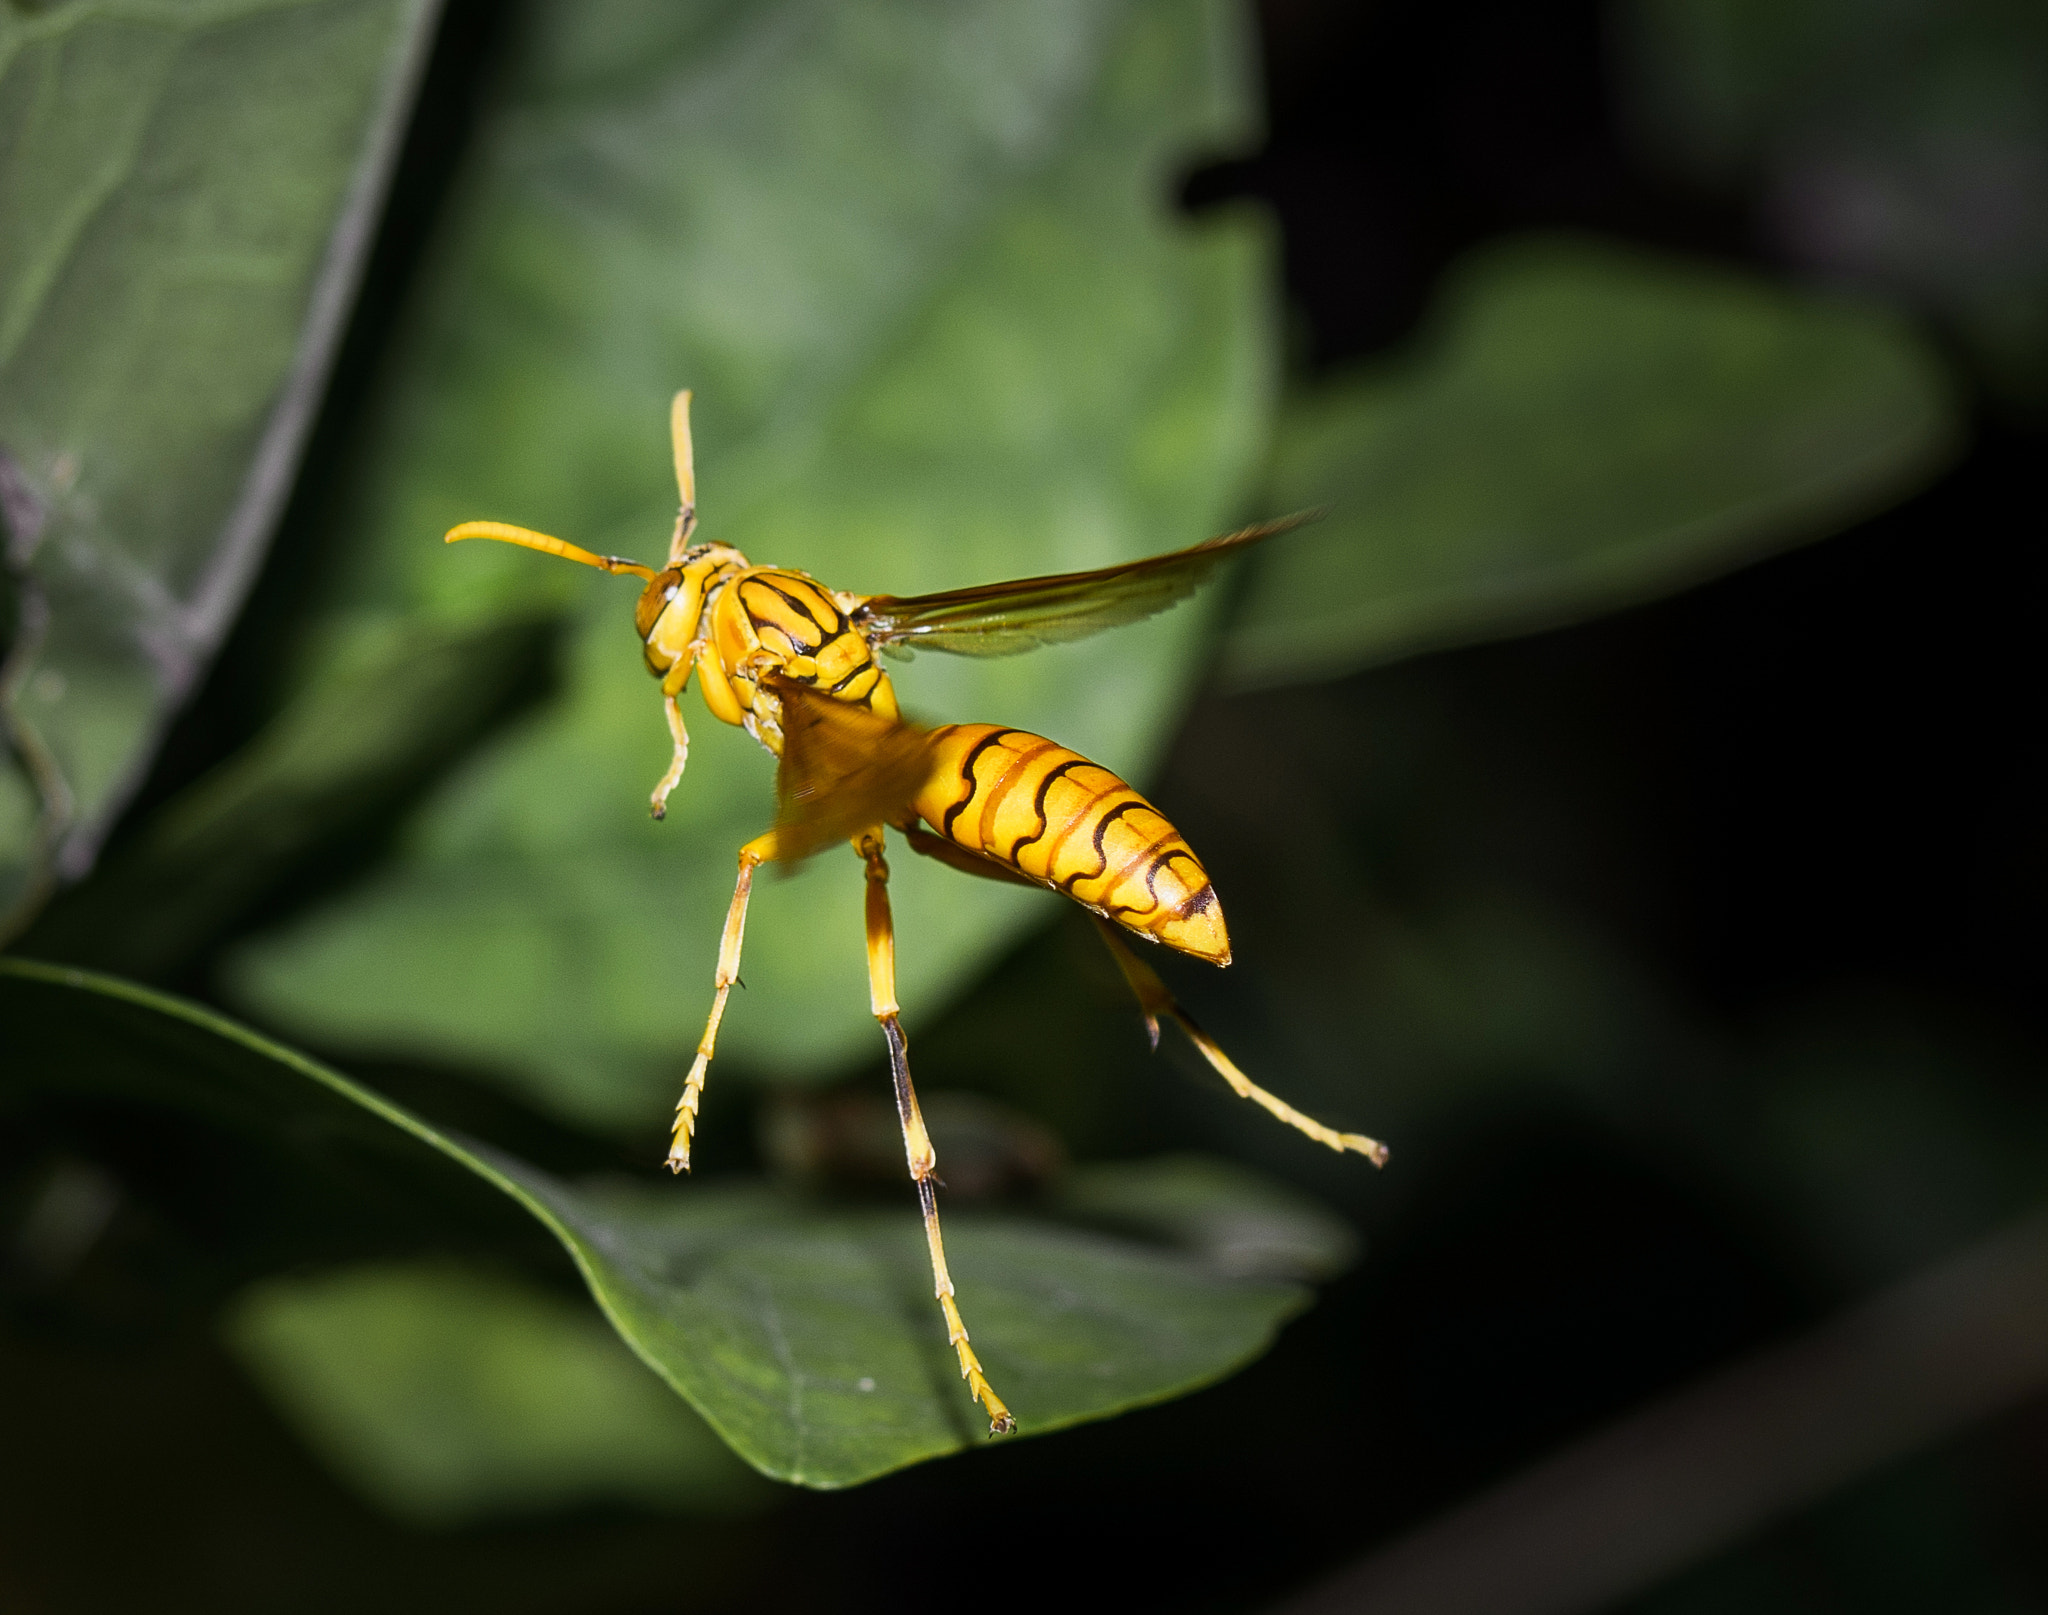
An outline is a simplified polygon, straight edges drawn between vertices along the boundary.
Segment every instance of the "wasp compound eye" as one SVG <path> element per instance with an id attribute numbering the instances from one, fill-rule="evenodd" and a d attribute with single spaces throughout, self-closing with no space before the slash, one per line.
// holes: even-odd
<path id="1" fill-rule="evenodd" d="M 678 591 L 683 578 L 681 567 L 671 567 L 654 575 L 643 591 L 636 605 L 635 620 L 636 631 L 643 640 L 651 633 L 662 612 Z"/>

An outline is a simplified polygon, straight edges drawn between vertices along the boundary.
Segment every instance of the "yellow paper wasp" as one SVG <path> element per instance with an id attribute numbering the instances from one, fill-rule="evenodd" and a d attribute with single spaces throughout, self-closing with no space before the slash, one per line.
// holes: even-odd
<path id="1" fill-rule="evenodd" d="M 755 565 L 731 545 L 698 542 L 688 391 L 672 402 L 671 433 L 681 504 L 665 568 L 595 554 L 551 536 L 492 521 L 460 524 L 445 539 L 494 538 L 646 581 L 634 616 L 673 741 L 672 759 L 651 797 L 657 820 L 686 767 L 689 740 L 678 701 L 693 671 L 711 714 L 750 733 L 778 760 L 776 825 L 739 849 L 737 883 L 724 926 L 710 1013 L 676 1113 L 669 1167 L 683 1171 L 717 1032 L 738 972 L 751 882 L 763 862 L 799 860 L 838 840 L 850 841 L 866 866 L 866 949 L 873 1012 L 885 1035 L 910 1174 L 918 1190 L 936 1291 L 963 1376 L 998 1434 L 1014 1429 L 1014 1418 L 987 1382 L 954 1299 L 935 1204 L 935 1158 L 912 1085 L 896 995 L 884 828 L 895 828 L 913 849 L 972 875 L 1051 889 L 1089 908 L 1136 997 L 1155 1047 L 1161 1017 L 1174 1021 L 1236 1093 L 1328 1147 L 1385 1162 L 1381 1143 L 1319 1123 L 1250 1081 L 1180 1007 L 1159 978 L 1122 940 L 1124 930 L 1221 966 L 1232 959 L 1223 915 L 1204 867 L 1168 819 L 1114 773 L 1045 737 L 986 723 L 925 728 L 905 721 L 876 652 L 895 645 L 990 657 L 1067 641 L 1156 614 L 1190 595 L 1221 563 L 1301 519 L 1259 525 L 1169 554 L 1083 573 L 1023 579 L 910 598 L 846 594 L 792 569 Z"/>

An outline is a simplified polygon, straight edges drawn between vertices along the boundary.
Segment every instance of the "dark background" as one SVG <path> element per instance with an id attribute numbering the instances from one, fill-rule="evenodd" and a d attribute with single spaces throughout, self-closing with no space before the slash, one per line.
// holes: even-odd
<path id="1" fill-rule="evenodd" d="M 2010 408 L 1983 408 L 1969 453 L 1930 490 L 1861 527 L 1671 601 L 1583 626 L 1295 690 L 1196 697 L 1154 794 L 1203 853 L 1229 905 L 1240 965 L 1221 983 L 1175 978 L 1248 1066 L 1289 1038 L 1340 1046 L 1373 991 L 1374 929 L 1435 913 L 1445 892 L 1478 889 L 1570 919 L 1655 989 L 1655 1028 L 1622 1039 L 1620 1102 L 1586 1102 L 1537 1073 L 1445 1071 L 1469 1086 L 1398 1137 L 1393 1167 L 1373 1179 L 1282 1139 L 1166 1059 L 1141 1066 L 1139 1033 L 1078 915 L 1037 936 L 919 1040 L 923 1085 L 981 1089 L 1055 1125 L 1083 1157 L 1189 1147 L 1232 1152 L 1323 1194 L 1367 1230 L 1369 1254 L 1255 1366 L 1214 1390 L 1109 1423 L 929 1465 L 844 1495 L 795 1494 L 765 1516 L 714 1526 L 614 1511 L 436 1536 L 390 1524 L 324 1475 L 211 1340 L 206 1256 L 174 1216 L 127 1231 L 126 1278 L 14 1310 L 0 1440 L 0 1605 L 19 1610 L 495 1607 L 501 1610 L 1259 1608 L 1645 1399 L 1827 1314 L 1859 1292 L 1782 1195 L 1718 1164 L 1723 1134 L 1767 1099 L 1774 1072 L 1814 1039 L 1943 1080 L 1965 1110 L 2032 1120 L 2042 1106 L 2044 891 L 2042 432 Z M 1190 209 L 1263 199 L 1282 228 L 1294 366 L 1314 376 L 1401 342 L 1446 264 L 1472 244 L 1528 227 L 1577 227 L 1783 273 L 1749 199 L 1689 190 L 1636 158 L 1616 120 L 1604 10 L 1591 3 L 1269 1 L 1260 9 L 1271 137 L 1188 176 Z M 1874 1476 L 1644 1600 L 1643 1608 L 1900 1611 L 2048 1607 L 2048 1401 Z M 317 509 L 363 408 L 370 372 L 462 146 L 503 25 L 498 7 L 452 5 L 380 248 L 287 528 Z M 282 543 L 251 610 L 128 820 L 131 826 L 259 727 L 275 658 L 321 578 L 318 551 Z M 617 1153 L 468 1090 L 458 1074 L 392 1070 L 363 1075 L 550 1164 L 613 1163 Z M 303 863 L 277 903 L 297 906 L 371 861 L 406 803 L 401 791 Z M 746 1164 L 754 1097 L 737 1082 L 712 1091 L 709 1166 Z M 1829 1224 L 1885 1212 L 1882 1174 Z M 209 958 L 197 956 L 175 984 L 204 994 Z M 534 645 L 529 696 L 546 690 L 546 645 Z"/>

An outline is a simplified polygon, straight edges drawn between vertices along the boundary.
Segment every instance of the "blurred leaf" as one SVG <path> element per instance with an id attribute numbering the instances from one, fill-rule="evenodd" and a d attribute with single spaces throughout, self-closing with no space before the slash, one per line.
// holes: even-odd
<path id="1" fill-rule="evenodd" d="M 400 1516 L 434 1527 L 598 1501 L 622 1501 L 660 1509 L 728 1511 L 764 1501 L 760 1483 L 691 1411 L 637 1361 L 597 1313 L 534 1285 L 445 1263 L 386 1263 L 264 1283 L 242 1296 L 226 1324 L 231 1344 L 312 1447 L 365 1494 Z"/>
<path id="2" fill-rule="evenodd" d="M 18 614 L 0 688 L 13 765 L 0 768 L 0 932 L 14 928 L 56 879 L 79 876 L 147 765 L 157 738 L 233 620 L 291 479 L 363 258 L 437 8 L 430 0 L 302 0 L 298 3 L 0 9 L 0 495 Z"/>
<path id="3" fill-rule="evenodd" d="M 432 1166 L 435 1151 L 522 1204 L 563 1243 L 618 1333 L 749 1462 L 772 1477 L 820 1487 L 844 1486 L 981 1442 L 931 1292 L 921 1230 L 915 1214 L 844 1213 L 755 1186 L 623 1182 L 577 1189 L 497 1150 L 444 1132 L 314 1061 L 194 1005 L 105 977 L 17 960 L 0 960 L 0 1019 L 10 1038 L 0 1097 L 17 1106 L 51 1091 L 74 1101 L 194 1114 L 245 1149 L 283 1153 L 293 1189 L 376 1186 Z M 1298 1285 L 1233 1279 L 1186 1258 L 1072 1229 L 1009 1218 L 951 1217 L 947 1229 L 950 1263 L 983 1361 L 1027 1432 L 1040 1433 L 1169 1398 L 1219 1378 L 1257 1355 L 1309 1295 Z"/>
<path id="4" fill-rule="evenodd" d="M 1697 183 L 1761 191 L 1761 223 L 1788 257 L 1842 281 L 1909 300 L 1951 322 L 1996 388 L 2039 406 L 2048 399 L 2048 8 L 2005 0 L 1895 0 L 1877 9 L 1856 0 L 1797 0 L 1761 7 L 1740 0 L 1631 0 L 1618 14 L 1620 90 L 1641 146 L 1651 157 Z"/>
<path id="5" fill-rule="evenodd" d="M 491 1065 L 555 1111 L 586 1123 L 658 1129 L 698 1037 L 737 847 L 770 821 L 770 763 L 745 736 L 699 718 L 692 764 L 665 825 L 649 824 L 645 800 L 670 744 L 617 581 L 497 545 L 443 549 L 438 536 L 459 518 L 512 517 L 605 550 L 658 554 L 674 520 L 664 410 L 673 387 L 695 387 L 701 532 L 847 588 L 903 593 L 1141 556 L 1229 526 L 1264 441 L 1270 372 L 1262 235 L 1244 219 L 1192 228 L 1171 215 L 1172 177 L 1190 153 L 1248 136 L 1240 18 L 1221 2 L 870 0 L 680 10 L 615 3 L 540 5 L 415 319 L 349 521 L 366 539 L 326 639 L 343 644 L 397 618 L 471 622 L 552 600 L 578 603 L 565 699 L 453 781 L 419 822 L 399 866 L 346 900 L 239 955 L 230 978 L 246 1001 L 332 1045 Z M 879 1047 L 866 1004 L 858 864 L 824 857 L 798 877 L 757 888 L 741 998 L 721 1035 L 722 1065 L 816 1080 Z M 920 659 L 900 691 L 913 712 L 1031 726 L 1142 776 L 1192 664 L 1203 615 L 1193 609 L 1106 639 L 1004 663 Z M 1046 905 L 905 856 L 896 862 L 900 993 L 912 1022 L 971 977 Z"/>
<path id="6" fill-rule="evenodd" d="M 1316 391 L 1287 417 L 1269 489 L 1275 509 L 1328 504 L 1330 519 L 1266 553 L 1226 648 L 1228 673 L 1242 686 L 1328 677 L 1430 648 L 1550 627 L 1676 590 L 1845 525 L 1917 488 L 1951 455 L 1960 427 L 1936 357 L 1897 320 L 1871 309 L 1792 294 L 1736 272 L 1589 241 L 1538 239 L 1487 249 L 1454 270 L 1417 352 Z"/>
<path id="7" fill-rule="evenodd" d="M 1053 1204 L 1063 1214 L 1114 1228 L 1161 1238 L 1190 1251 L 1221 1272 L 1243 1277 L 1325 1279 L 1342 1272 L 1356 1258 L 1357 1240 L 1349 1226 L 1318 1205 L 1238 1166 L 1203 1156 L 1175 1156 L 1142 1162 L 1082 1167 L 1060 1185 Z"/>
<path id="8" fill-rule="evenodd" d="M 515 619 L 468 628 L 400 632 L 357 667 L 344 668 L 302 690 L 257 738 L 161 808 L 83 883 L 60 894 L 18 942 L 16 952 L 148 979 L 160 979 L 185 966 L 272 896 L 281 884 L 354 834 L 373 833 L 445 768 L 449 755 L 495 727 L 534 693 L 536 673 L 555 635 L 549 622 Z"/>

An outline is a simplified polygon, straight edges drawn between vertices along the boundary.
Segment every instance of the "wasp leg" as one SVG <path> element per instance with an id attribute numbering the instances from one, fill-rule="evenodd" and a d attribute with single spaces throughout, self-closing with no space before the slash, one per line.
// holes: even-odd
<path id="1" fill-rule="evenodd" d="M 900 1024 L 895 988 L 893 926 L 887 890 L 888 868 L 883 856 L 882 833 L 879 827 L 860 836 L 855 844 L 866 864 L 866 939 L 872 1010 L 885 1035 L 909 1171 L 917 1188 L 935 1286 L 935 1297 L 941 1306 L 963 1379 L 989 1416 L 991 1436 L 1015 1430 L 1015 1418 L 989 1385 L 960 1315 L 947 1266 L 936 1204 L 936 1157 L 920 1111 L 908 1067 L 907 1042 Z"/>
<path id="2" fill-rule="evenodd" d="M 731 988 L 738 978 L 747 909 L 754 873 L 761 864 L 775 857 L 776 839 L 772 831 L 744 845 L 738 854 L 738 877 L 722 935 L 715 980 L 714 1001 L 675 1115 L 672 1143 L 666 1163 L 672 1172 L 688 1171 L 691 1138 L 710 1061 L 714 1054 L 716 1036 Z"/>
<path id="3" fill-rule="evenodd" d="M 689 751 L 689 738 L 679 705 L 679 691 L 669 691 L 664 680 L 663 697 L 664 712 L 672 738 L 673 748 L 671 762 L 651 794 L 651 811 L 653 819 L 660 820 L 665 818 L 667 800 L 680 781 L 687 763 Z M 689 664 L 684 662 L 683 667 L 687 675 Z"/>
<path id="4" fill-rule="evenodd" d="M 1130 949 L 1113 923 L 1098 917 L 1096 924 L 1138 1002 L 1155 1049 L 1158 1041 L 1158 1020 L 1163 1016 L 1175 1022 L 1239 1097 L 1252 1100 L 1281 1121 L 1339 1153 L 1349 1150 L 1363 1155 L 1377 1166 L 1384 1166 L 1389 1155 L 1385 1145 L 1360 1133 L 1341 1133 L 1299 1111 L 1251 1081 L 1179 1005 L 1158 975 Z"/>

